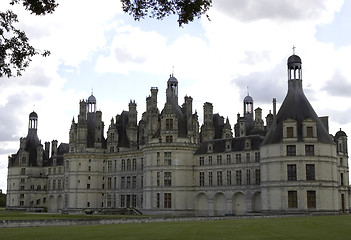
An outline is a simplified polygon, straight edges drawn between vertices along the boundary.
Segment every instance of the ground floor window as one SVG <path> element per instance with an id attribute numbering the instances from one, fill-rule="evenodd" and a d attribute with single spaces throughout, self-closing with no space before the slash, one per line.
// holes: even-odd
<path id="1" fill-rule="evenodd" d="M 171 193 L 164 193 L 164 208 L 170 208 L 172 207 L 171 203 L 172 201 L 172 197 Z"/>
<path id="2" fill-rule="evenodd" d="M 288 191 L 288 208 L 298 208 L 297 195 L 297 191 Z"/>
<path id="3" fill-rule="evenodd" d="M 316 208 L 316 191 L 307 191 L 307 208 Z"/>

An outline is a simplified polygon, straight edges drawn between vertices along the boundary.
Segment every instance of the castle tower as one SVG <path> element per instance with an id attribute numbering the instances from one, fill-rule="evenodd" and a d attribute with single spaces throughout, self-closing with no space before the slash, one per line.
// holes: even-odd
<path id="1" fill-rule="evenodd" d="M 203 121 L 204 123 L 201 128 L 202 140 L 203 141 L 214 139 L 215 134 L 214 130 L 213 115 L 213 107 L 212 103 L 206 102 L 205 102 L 203 106 L 203 111 L 204 117 Z"/>
<path id="2" fill-rule="evenodd" d="M 317 115 L 303 92 L 302 81 L 302 65 L 301 58 L 294 54 L 289 57 L 287 62 L 288 76 L 288 92 L 277 114 L 273 118 L 272 125 L 264 139 L 260 150 L 261 160 L 261 199 L 262 211 L 271 213 L 302 212 L 337 212 L 342 208 L 341 199 L 344 193 L 344 207 L 346 210 L 349 206 L 346 188 L 339 187 L 338 172 L 339 171 L 335 160 L 336 152 L 336 147 L 334 142 L 320 119 Z M 323 157 L 318 156 L 323 152 Z"/>

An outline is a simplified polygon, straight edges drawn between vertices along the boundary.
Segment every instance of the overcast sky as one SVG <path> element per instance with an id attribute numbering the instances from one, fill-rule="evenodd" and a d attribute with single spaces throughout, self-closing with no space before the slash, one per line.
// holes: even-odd
<path id="1" fill-rule="evenodd" d="M 56 139 L 60 142 L 68 143 L 69 129 L 73 117 L 77 118 L 80 100 L 89 98 L 92 90 L 97 100 L 97 108 L 102 111 L 106 134 L 110 119 L 128 108 L 129 100 L 136 100 L 139 120 L 146 107 L 145 98 L 150 95 L 150 87 L 159 87 L 158 106 L 162 110 L 165 100 L 166 83 L 172 70 L 179 83 L 179 104 L 182 105 L 184 95 L 193 96 L 193 109 L 197 111 L 202 125 L 203 102 L 213 102 L 214 112 L 228 118 L 233 127 L 237 113 L 242 114 L 242 101 L 248 91 L 254 100 L 254 108 L 261 107 L 265 117 L 272 108 L 272 98 L 277 98 L 278 108 L 287 93 L 287 59 L 292 53 L 292 46 L 296 46 L 295 52 L 302 58 L 303 84 L 305 93 L 319 116 L 329 116 L 330 133 L 335 134 L 341 127 L 349 136 L 351 132 L 351 70 L 350 66 L 351 42 L 351 1 L 333 0 L 215 0 L 209 14 L 211 22 L 205 17 L 181 28 L 177 24 L 177 18 L 169 18 L 162 21 L 147 19 L 136 23 L 131 16 L 122 13 L 119 0 L 89 0 L 58 0 L 59 6 L 54 14 L 41 17 L 32 16 L 20 6 L 12 7 L 19 17 L 19 27 L 25 31 L 36 49 L 51 50 L 50 58 L 35 57 L 21 78 L 0 78 L 0 189 L 6 192 L 7 164 L 7 155 L 16 153 L 19 147 L 19 138 L 27 135 L 29 113 L 34 110 L 38 115 L 38 135 L 42 143 Z M 11 8 L 6 0 L 0 2 L 0 10 Z"/>

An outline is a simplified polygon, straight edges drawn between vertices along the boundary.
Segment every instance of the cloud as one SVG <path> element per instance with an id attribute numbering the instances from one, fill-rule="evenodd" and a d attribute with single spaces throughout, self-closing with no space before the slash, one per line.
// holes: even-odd
<path id="1" fill-rule="evenodd" d="M 29 98 L 31 97 L 24 93 L 20 93 L 15 95 L 11 95 L 7 100 L 7 102 L 4 106 L 0 106 L 0 112 L 2 113 L 0 116 L 0 142 L 5 141 L 17 141 L 19 138 L 18 131 L 21 127 L 22 120 L 20 117 L 23 110 L 22 107 L 27 104 Z"/>
<path id="2" fill-rule="evenodd" d="M 336 10 L 340 9 L 341 5 L 343 1 L 331 1 L 309 0 L 311 1 L 297 0 L 293 1 L 287 0 L 259 0 L 261 1 L 249 0 L 244 1 L 238 0 L 224 0 L 220 1 L 214 1 L 213 6 L 221 12 L 231 17 L 245 22 L 266 19 L 277 21 L 286 21 L 317 20 L 317 18 L 320 22 L 322 17 L 325 21 L 329 20 L 332 16 L 331 8 Z"/>
<path id="3" fill-rule="evenodd" d="M 286 69 L 285 61 L 275 66 L 271 69 L 264 72 L 254 72 L 244 76 L 239 76 L 231 81 L 241 90 L 241 96 L 242 100 L 247 94 L 247 86 L 251 96 L 253 97 L 255 101 L 263 103 L 268 104 L 272 102 L 272 98 L 276 98 L 282 101 L 286 95 L 287 87 L 287 78 L 285 69 Z"/>
<path id="4" fill-rule="evenodd" d="M 340 70 L 336 69 L 332 78 L 325 82 L 325 86 L 321 89 L 325 91 L 330 95 L 346 97 L 349 98 L 351 97 L 350 92 L 351 94 L 351 84 L 348 80 L 348 78 L 341 73 Z"/>

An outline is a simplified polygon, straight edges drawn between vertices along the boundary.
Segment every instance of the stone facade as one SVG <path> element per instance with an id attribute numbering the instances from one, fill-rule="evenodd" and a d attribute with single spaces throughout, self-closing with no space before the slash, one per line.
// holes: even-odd
<path id="1" fill-rule="evenodd" d="M 55 140 L 47 144 L 43 147 L 37 135 L 38 115 L 34 112 L 30 113 L 28 136 L 20 139 L 20 148 L 17 153 L 9 156 L 7 199 L 7 208 L 34 211 L 65 212 L 119 212 L 126 210 L 151 214 L 198 216 L 243 215 L 255 213 L 272 214 L 299 213 L 335 213 L 350 210 L 347 135 L 341 130 L 333 136 L 328 133 L 328 117 L 319 118 L 303 93 L 301 59 L 293 54 L 288 60 L 288 93 L 280 109 L 276 114 L 276 102 L 273 98 L 273 113 L 269 113 L 264 124 L 261 107 L 254 110 L 254 102 L 251 96 L 245 96 L 243 103 L 243 115 L 238 114 L 236 124 L 232 127 L 228 120 L 213 112 L 213 104 L 204 102 L 203 124 L 200 128 L 197 113 L 192 110 L 192 97 L 186 96 L 182 105 L 178 105 L 178 81 L 172 74 L 167 82 L 166 101 L 162 110 L 158 109 L 157 102 L 158 88 L 151 88 L 151 95 L 146 98 L 146 110 L 137 124 L 137 105 L 133 100 L 129 104 L 129 109 L 111 119 L 105 138 L 101 111 L 96 111 L 96 99 L 93 95 L 79 103 L 80 108 L 77 120 L 73 119 L 69 133 L 69 144 L 59 144 Z"/>

